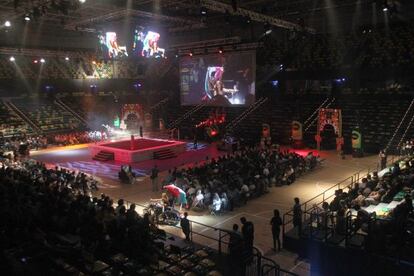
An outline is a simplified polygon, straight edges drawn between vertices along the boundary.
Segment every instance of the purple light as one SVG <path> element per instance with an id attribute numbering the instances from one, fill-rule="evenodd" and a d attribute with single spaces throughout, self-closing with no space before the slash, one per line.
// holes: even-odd
<path id="1" fill-rule="evenodd" d="M 278 82 L 278 80 L 275 80 L 271 81 L 271 82 L 274 87 L 277 87 L 278 85 L 279 80 Z"/>

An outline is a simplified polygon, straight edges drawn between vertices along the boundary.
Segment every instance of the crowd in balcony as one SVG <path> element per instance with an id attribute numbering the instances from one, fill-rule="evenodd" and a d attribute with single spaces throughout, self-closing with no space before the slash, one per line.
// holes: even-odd
<path id="1" fill-rule="evenodd" d="M 292 70 L 312 70 L 331 69 L 349 67 L 373 67 L 386 69 L 392 67 L 411 65 L 414 58 L 414 32 L 412 27 L 412 23 L 407 23 L 383 28 L 376 29 L 371 27 L 362 28 L 351 33 L 340 35 L 315 35 L 304 39 L 301 35 L 286 42 L 279 39 L 274 39 L 270 38 L 265 41 L 265 45 L 259 57 L 259 61 L 265 65 L 283 64 Z"/>

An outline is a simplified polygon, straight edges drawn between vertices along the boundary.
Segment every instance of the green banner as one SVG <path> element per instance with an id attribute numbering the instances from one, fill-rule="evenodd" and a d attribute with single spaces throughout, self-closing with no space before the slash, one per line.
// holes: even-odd
<path id="1" fill-rule="evenodd" d="M 353 130 L 352 133 L 352 148 L 355 149 L 361 149 L 362 147 L 362 137 L 361 133 L 357 130 Z"/>

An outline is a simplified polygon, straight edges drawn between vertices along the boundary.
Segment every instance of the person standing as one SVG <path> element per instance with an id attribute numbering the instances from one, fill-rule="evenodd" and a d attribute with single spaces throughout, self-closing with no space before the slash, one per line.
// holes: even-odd
<path id="1" fill-rule="evenodd" d="M 302 231 L 302 212 L 299 198 L 295 196 L 294 201 L 295 203 L 293 207 L 293 223 L 295 229 L 296 227 L 298 236 L 300 236 Z"/>
<path id="2" fill-rule="evenodd" d="M 158 175 L 159 171 L 158 170 L 157 165 L 154 165 L 153 169 L 151 171 L 151 176 L 150 176 L 152 184 L 152 191 L 154 192 L 158 191 Z"/>
<path id="3" fill-rule="evenodd" d="M 278 246 L 278 251 L 282 250 L 281 249 L 280 234 L 280 228 L 283 223 L 282 224 L 282 220 L 280 216 L 279 210 L 275 209 L 274 211 L 274 215 L 271 220 L 270 223 L 272 227 L 273 244 L 273 248 L 275 252 L 276 250 L 276 241 Z"/>
<path id="4" fill-rule="evenodd" d="M 231 270 L 236 275 L 245 275 L 244 270 L 245 265 L 243 263 L 243 239 L 241 233 L 238 231 L 239 227 L 237 224 L 233 224 L 233 231 L 229 232 L 230 237 L 229 239 L 228 248 L 230 260 L 230 264 Z"/>
<path id="5" fill-rule="evenodd" d="M 240 220 L 242 224 L 242 235 L 245 243 L 245 247 L 247 252 L 249 255 L 252 254 L 253 249 L 254 235 L 254 226 L 252 222 L 248 221 L 247 221 L 245 217 L 242 217 Z"/>
<path id="6" fill-rule="evenodd" d="M 141 138 L 143 138 L 143 128 L 141 125 L 139 128 L 139 133 Z"/>
<path id="7" fill-rule="evenodd" d="M 382 170 L 386 168 L 387 159 L 387 156 L 385 152 L 385 150 L 381 150 L 379 154 L 380 164 L 381 171 Z"/>
<path id="8" fill-rule="evenodd" d="M 185 240 L 188 241 L 190 241 L 190 223 L 187 217 L 188 215 L 188 213 L 186 212 L 184 212 L 184 217 L 181 219 L 180 224 L 180 225 L 185 236 Z"/>

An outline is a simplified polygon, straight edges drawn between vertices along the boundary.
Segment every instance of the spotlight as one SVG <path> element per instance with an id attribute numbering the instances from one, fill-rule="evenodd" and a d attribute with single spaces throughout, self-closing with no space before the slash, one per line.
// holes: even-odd
<path id="1" fill-rule="evenodd" d="M 11 27 L 11 22 L 9 21 L 5 21 L 4 26 L 7 27 Z"/>
<path id="2" fill-rule="evenodd" d="M 96 65 L 96 61 L 92 61 L 92 64 Z"/>
<path id="3" fill-rule="evenodd" d="M 45 59 L 41 58 L 40 61 L 41 63 L 45 63 Z"/>
<path id="4" fill-rule="evenodd" d="M 69 57 L 65 57 L 65 61 L 69 61 L 70 60 Z"/>
<path id="5" fill-rule="evenodd" d="M 218 54 L 222 54 L 223 53 L 223 49 L 224 48 L 220 47 L 218 52 L 220 53 Z"/>
<path id="6" fill-rule="evenodd" d="M 37 58 L 36 60 L 33 60 L 34 65 L 35 64 L 39 63 L 38 62 Z"/>
<path id="7" fill-rule="evenodd" d="M 200 9 L 201 16 L 202 15 L 207 15 L 207 9 L 203 7 Z"/>
<path id="8" fill-rule="evenodd" d="M 191 50 L 189 53 L 190 58 L 191 57 L 193 56 L 193 52 Z"/>
<path id="9" fill-rule="evenodd" d="M 29 14 L 25 14 L 24 19 L 26 21 L 30 21 L 31 19 Z"/>
<path id="10" fill-rule="evenodd" d="M 388 11 L 388 7 L 386 6 L 383 7 L 383 12 L 387 12 Z"/>
<path id="11" fill-rule="evenodd" d="M 13 56 L 12 56 L 8 59 L 12 62 L 16 61 L 15 60 L 15 57 Z"/>
<path id="12" fill-rule="evenodd" d="M 78 1 L 82 4 L 86 2 L 86 0 L 80 0 Z"/>

